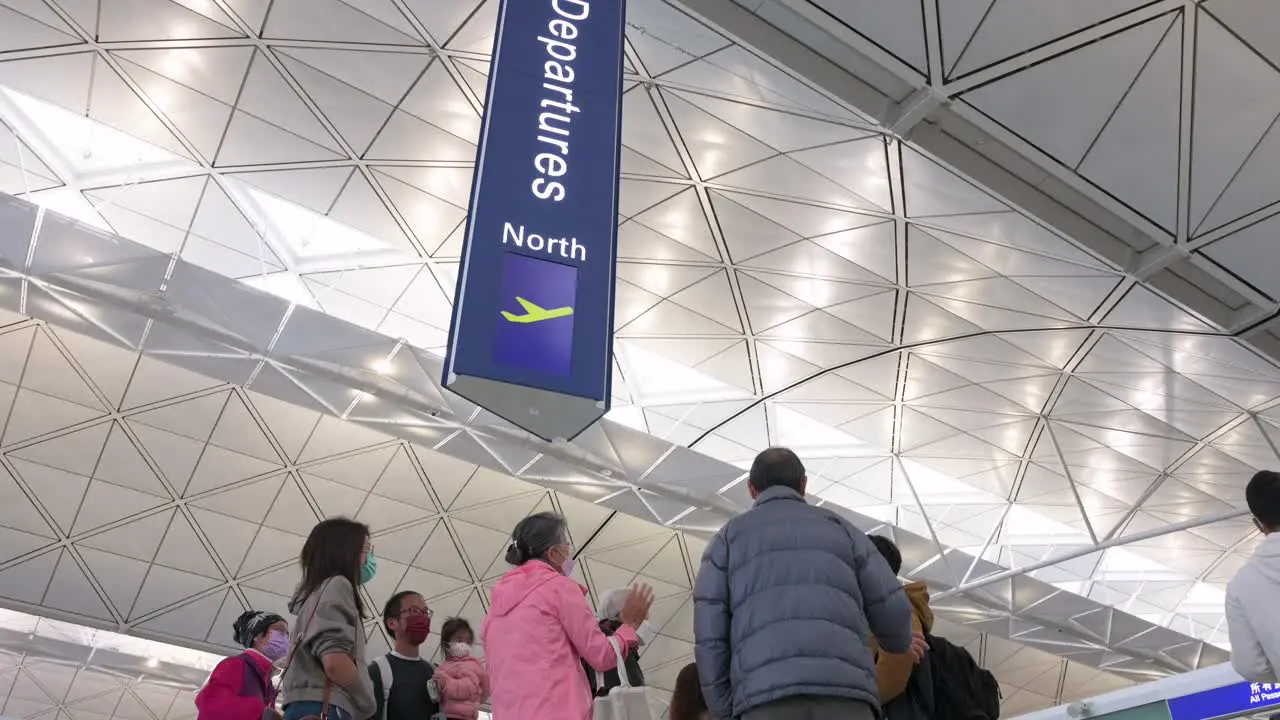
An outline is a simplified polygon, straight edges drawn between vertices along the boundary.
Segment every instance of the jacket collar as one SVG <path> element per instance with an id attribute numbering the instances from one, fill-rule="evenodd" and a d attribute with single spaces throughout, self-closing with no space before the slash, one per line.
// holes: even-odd
<path id="1" fill-rule="evenodd" d="M 247 648 L 242 654 L 247 661 L 251 662 L 264 672 L 270 673 L 273 667 L 272 661 L 259 651 L 253 648 Z"/>
<path id="2" fill-rule="evenodd" d="M 757 507 L 770 502 L 787 500 L 794 501 L 805 502 L 804 497 L 794 490 L 790 488 L 782 486 L 775 486 L 768 489 L 759 495 L 754 504 Z"/>

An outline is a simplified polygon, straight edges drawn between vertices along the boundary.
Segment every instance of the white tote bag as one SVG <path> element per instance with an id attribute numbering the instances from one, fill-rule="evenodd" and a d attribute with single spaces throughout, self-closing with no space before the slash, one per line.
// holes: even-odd
<path id="1" fill-rule="evenodd" d="M 620 685 L 612 689 L 606 697 L 599 697 L 594 700 L 593 711 L 593 720 L 654 720 L 654 715 L 648 701 L 647 692 L 644 687 L 632 687 L 625 666 L 625 658 L 623 650 L 623 644 L 614 637 L 607 638 L 615 651 Z M 604 677 L 602 673 L 597 672 L 597 688 L 604 686 Z"/>

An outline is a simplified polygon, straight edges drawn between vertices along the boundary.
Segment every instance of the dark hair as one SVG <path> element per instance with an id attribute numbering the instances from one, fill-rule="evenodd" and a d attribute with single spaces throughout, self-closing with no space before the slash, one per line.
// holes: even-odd
<path id="1" fill-rule="evenodd" d="M 1280 531 L 1280 473 L 1273 471 L 1260 471 L 1254 475 L 1247 485 L 1245 493 L 1248 507 L 1253 516 L 1269 531 Z"/>
<path id="2" fill-rule="evenodd" d="M 233 637 L 237 643 L 246 648 L 252 648 L 257 639 L 269 632 L 272 626 L 279 622 L 284 622 L 284 618 L 280 615 L 263 611 L 250 610 L 241 614 L 233 624 Z"/>
<path id="3" fill-rule="evenodd" d="M 351 584 L 355 603 L 360 617 L 366 617 L 364 603 L 358 590 L 363 547 L 370 534 L 369 528 L 362 523 L 345 518 L 332 518 L 321 521 L 314 526 L 304 544 L 300 557 L 302 579 L 290 602 L 289 609 L 291 613 L 298 614 L 309 597 L 332 577 L 345 577 Z"/>
<path id="4" fill-rule="evenodd" d="M 678 673 L 669 709 L 669 720 L 697 720 L 701 714 L 709 710 L 702 692 L 698 671 L 696 663 L 689 663 Z"/>
<path id="5" fill-rule="evenodd" d="M 392 596 L 384 606 L 382 615 L 384 628 L 390 636 L 394 637 L 394 633 L 389 626 L 390 619 L 397 619 L 401 613 L 403 602 L 406 598 L 416 596 L 421 596 L 420 593 L 413 591 L 401 591 Z"/>
<path id="6" fill-rule="evenodd" d="M 787 448 L 773 447 L 760 452 L 753 462 L 749 472 L 749 484 L 759 493 L 776 486 L 786 487 L 801 493 L 806 473 L 803 463 L 793 451 Z"/>
<path id="7" fill-rule="evenodd" d="M 440 643 L 442 649 L 459 633 L 464 631 L 471 635 L 473 642 L 475 639 L 475 635 L 471 625 L 464 618 L 458 617 L 454 617 L 446 620 L 441 629 L 440 634 Z"/>
<path id="8" fill-rule="evenodd" d="M 566 542 L 567 538 L 567 524 L 562 516 L 550 512 L 541 512 L 526 517 L 518 522 L 512 533 L 512 542 L 506 552 L 505 559 L 508 564 L 517 566 L 534 559 L 543 559 L 551 549 Z"/>
<path id="9" fill-rule="evenodd" d="M 903 562 L 901 552 L 893 541 L 884 536 L 878 535 L 871 535 L 870 539 L 889 566 L 895 575 L 899 575 Z"/>

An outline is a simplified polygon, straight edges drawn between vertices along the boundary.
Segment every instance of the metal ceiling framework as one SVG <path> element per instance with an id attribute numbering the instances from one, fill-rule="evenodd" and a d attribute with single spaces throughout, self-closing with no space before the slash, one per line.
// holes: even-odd
<path id="1" fill-rule="evenodd" d="M 366 590 L 373 606 L 403 588 L 424 592 L 436 613 L 481 621 L 502 565 L 509 526 L 530 512 L 551 508 L 567 516 L 580 560 L 577 575 L 596 599 L 610 588 L 646 581 L 659 596 L 651 618 L 659 633 L 640 658 L 656 703 L 665 703 L 680 668 L 693 658 L 691 583 L 705 540 L 705 529 L 688 532 L 636 516 L 637 499 L 656 500 L 619 475 L 604 477 L 542 460 L 520 480 L 503 469 L 517 454 L 477 427 L 459 428 L 444 451 L 482 457 L 480 466 L 386 434 L 387 422 L 342 420 L 333 413 L 298 406 L 180 368 L 168 357 L 139 352 L 45 323 L 5 315 L 0 343 L 8 359 L 1 388 L 6 405 L 0 479 L 0 601 L 59 621 L 0 611 L 0 712 L 27 719 L 65 715 L 73 720 L 181 720 L 192 717 L 192 693 L 216 658 L 165 642 L 220 653 L 233 651 L 228 630 L 235 615 L 250 607 L 283 612 L 297 579 L 296 555 L 311 522 L 333 513 L 356 517 L 375 526 L 380 574 Z M 1034 622 L 962 603 L 942 602 L 936 631 L 969 648 L 1001 681 L 1010 713 L 1088 697 L 1152 675 L 1149 663 L 1077 641 L 1067 645 Z M 1078 618 L 1079 628 L 1146 634 L 1164 646 L 1177 636 L 1109 608 Z M 621 455 L 658 457 L 671 449 L 636 443 L 638 434 L 612 427 L 612 440 Z M 930 541 L 900 530 L 894 532 L 912 566 L 936 551 Z M 1022 580 L 1015 587 L 1024 602 L 1060 595 L 1043 583 Z M 367 628 L 374 653 L 386 648 L 386 639 L 374 621 Z M 886 531 L 873 520 L 852 516 L 870 530 Z"/>
<path id="2" fill-rule="evenodd" d="M 740 468 L 763 444 L 793 444 L 809 464 L 815 497 L 851 509 L 861 527 L 893 526 L 913 574 L 951 592 L 940 604 L 947 618 L 1072 659 L 1135 679 L 1222 661 L 1221 585 L 1256 542 L 1241 505 L 1249 468 L 1276 464 L 1280 368 L 1264 356 L 1270 300 L 1231 277 L 1266 264 L 1247 250 L 1267 225 L 1235 220 L 1202 234 L 1177 228 L 1213 224 L 1263 193 L 1242 154 L 1234 174 L 1216 169 L 1221 199 L 1191 208 L 1200 166 L 1190 131 L 1178 135 L 1176 170 L 1133 181 L 1101 165 L 1107 157 L 1158 169 L 1163 145 L 1131 139 L 1135 120 L 1159 107 L 1173 50 L 1194 49 L 1196 72 L 1178 73 L 1179 98 L 1225 52 L 1249 52 L 1226 3 L 1110 2 L 1107 18 L 1014 12 L 1017 4 L 926 0 L 917 23 L 910 5 L 850 4 L 863 37 L 813 3 L 633 0 L 629 8 L 615 394 L 612 417 L 571 446 L 546 447 L 436 386 L 483 95 L 495 3 L 397 0 L 129 0 L 0 0 L 0 189 L 101 228 L 100 234 L 46 211 L 34 232 L 31 206 L 6 200 L 0 301 L 12 311 L 50 323 L 45 338 L 67 330 L 240 387 L 395 436 L 695 538 L 746 503 Z M 88 416 L 41 387 L 37 414 L 24 409 L 21 440 L 0 440 L 5 454 L 121 418 L 138 408 L 98 392 Z M 1124 58 L 1142 56 L 1105 113 L 1087 103 L 1007 102 L 1027 84 L 1084 93 L 1070 57 Z M 193 469 L 165 470 L 136 431 L 128 442 L 151 462 L 172 507 L 185 507 Z M 1081 171 L 1017 160 L 1031 148 L 991 118 L 1043 140 Z M 145 633 L 120 606 L 102 615 L 48 607 L 45 595 L 24 605 Z M 43 535 L 87 568 L 75 538 L 45 508 Z M 40 543 L 0 565 L 0 573 L 39 566 L 51 546 Z M 296 455 L 275 446 L 277 468 L 313 495 Z M 234 592 L 242 579 L 227 565 L 209 596 Z M 1072 694 L 1031 691 L 1026 709 Z M 1174 179 L 1181 199 L 1172 213 L 1160 188 Z M 933 52 L 964 36 L 964 58 Z M 72 365 L 90 376 L 106 349 Z M 182 612 L 219 612 L 201 595 Z M 8 466 L 26 498 L 36 485 Z M 251 484 L 249 474 L 198 491 Z M 481 586 L 488 564 L 464 578 Z M 1244 65 L 1261 80 L 1269 63 Z M 1188 99 L 1179 118 L 1201 111 Z"/>
<path id="3" fill-rule="evenodd" d="M 174 649 L 162 644 L 6 610 L 0 612 L 0 708 L 6 718 L 41 718 L 79 720 L 175 720 L 194 717 L 194 694 L 221 656 Z"/>
<path id="4" fill-rule="evenodd" d="M 1268 328 L 1277 311 L 1273 282 L 1249 266 L 1267 249 L 1260 241 L 1279 208 L 1258 174 L 1268 162 L 1276 111 L 1253 90 L 1276 81 L 1278 53 L 1268 34 L 1280 20 L 1275 7 L 1247 0 L 1117 0 L 1076 12 L 1046 1 L 1015 3 L 998 0 L 926 0 L 886 9 L 863 1 L 836 5 L 820 0 L 690 0 L 678 3 L 792 68 L 803 68 L 808 80 L 1085 246 L 1234 335 L 1273 350 Z M 1239 119 L 1223 118 L 1224 107 L 1236 108 Z M 1097 83 L 1101 68 L 1109 69 L 1107 83 Z"/>

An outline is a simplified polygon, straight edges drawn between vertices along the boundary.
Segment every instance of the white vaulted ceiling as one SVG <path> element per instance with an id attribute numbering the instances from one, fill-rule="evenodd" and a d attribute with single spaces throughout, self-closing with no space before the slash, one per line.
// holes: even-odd
<path id="1" fill-rule="evenodd" d="M 1190 668 L 1201 662 L 1196 640 L 1225 645 L 1221 588 L 1257 539 L 1243 512 L 1243 485 L 1253 468 L 1276 464 L 1280 366 L 1231 334 L 1266 309 L 1264 227 L 1238 219 L 1267 204 L 1263 134 L 1280 111 L 1260 88 L 1280 75 L 1231 28 L 1251 24 L 1235 3 L 1111 3 L 1096 19 L 1014 9 L 1019 3 L 925 2 L 943 10 L 944 59 L 957 102 L 1012 130 L 1127 208 L 1125 217 L 1168 243 L 1125 233 L 1125 253 L 1095 224 L 1067 234 L 950 169 L 934 152 L 886 133 L 881 115 L 853 105 L 663 0 L 629 2 L 613 421 L 696 451 L 617 458 L 636 478 L 682 489 L 695 499 L 683 504 L 539 466 L 536 454 L 447 432 L 431 443 L 407 444 L 391 415 L 365 412 L 360 395 L 309 386 L 284 399 L 317 406 L 303 411 L 256 391 L 266 372 L 223 383 L 230 360 L 205 348 L 163 349 L 163 358 L 222 378 L 216 381 L 154 360 L 158 341 L 78 309 L 63 317 L 15 307 L 49 322 L 9 327 L 5 434 L 0 444 L 15 500 L 4 512 L 0 596 L 187 644 L 218 643 L 236 603 L 279 603 L 298 538 L 318 514 L 361 511 L 380 529 L 418 543 L 390 561 L 440 578 L 449 602 L 480 615 L 502 533 L 537 504 L 582 505 L 584 527 L 606 527 L 631 513 L 668 525 L 683 573 L 693 571 L 688 540 L 718 521 L 694 500 L 745 500 L 740 478 L 706 470 L 710 458 L 740 466 L 768 443 L 794 446 L 808 462 L 815 496 L 915 538 L 906 570 L 959 592 L 951 620 L 1087 660 L 1044 665 L 1025 708 L 1073 695 L 1067 667 L 1116 666 L 1133 658 L 1109 650 L 1161 653 Z M 496 2 L 407 0 L 0 0 L 0 189 L 195 265 L 390 338 L 380 357 L 444 346 L 484 92 Z M 1191 95 L 1177 63 L 1186 26 L 1198 31 L 1196 73 L 1245 73 L 1247 113 L 1217 113 L 1229 83 L 1211 74 L 1197 93 L 1214 118 L 1168 130 L 1167 87 Z M 906 68 L 935 59 L 901 7 L 855 7 L 857 36 Z M 58 325 L 92 323 L 128 349 L 91 344 L 78 354 Z M 1254 285 L 1212 285 L 1182 265 L 1210 258 Z M 629 555 L 630 535 L 609 542 L 627 573 L 642 572 L 654 555 Z M 450 552 L 418 560 L 431 528 L 449 528 Z M 446 455 L 488 459 L 501 470 L 478 479 Z M 1066 645 L 1048 635 L 1048 616 L 1092 639 Z M 1081 619 L 1100 605 L 1117 607 L 1134 626 Z M 1236 157 L 1208 150 L 1229 142 L 1249 146 Z M 376 436 L 338 416 L 389 428 Z M 1015 591 L 1020 572 L 1042 589 Z M 277 319 L 254 331 L 272 339 Z"/>
<path id="2" fill-rule="evenodd" d="M 194 694 L 221 656 L 11 611 L 0 611 L 0 712 L 4 718 L 46 718 L 62 720 L 180 720 L 194 717 Z"/>
<path id="3" fill-rule="evenodd" d="M 287 614 L 286 602 L 298 578 L 295 559 L 308 528 L 320 517 L 344 514 L 372 525 L 380 571 L 365 590 L 374 609 L 399 590 L 422 591 L 440 622 L 459 614 L 479 627 L 489 604 L 489 592 L 506 567 L 501 560 L 511 526 L 530 512 L 553 509 L 566 515 L 580 560 L 576 577 L 589 586 L 593 603 L 608 589 L 643 581 L 653 586 L 658 599 L 650 618 L 658 634 L 641 655 L 655 702 L 665 702 L 680 669 L 692 659 L 692 580 L 705 540 L 384 434 L 192 373 L 44 323 L 5 317 L 0 332 L 0 357 L 19 358 L 2 378 L 6 404 L 0 478 L 0 597 L 4 603 L 73 621 L 124 630 L 150 641 L 0 610 L 0 714 L 16 718 L 53 718 L 61 709 L 69 720 L 175 720 L 193 717 L 192 693 L 218 659 L 205 653 L 166 646 L 166 641 L 219 653 L 235 652 L 230 623 L 248 607 Z M 939 620 L 938 631 L 969 648 L 1000 677 L 1010 712 L 1086 697 L 1130 683 L 1123 677 L 960 624 L 961 616 Z M 368 624 L 371 653 L 386 651 L 386 639 L 372 619 Z"/>

